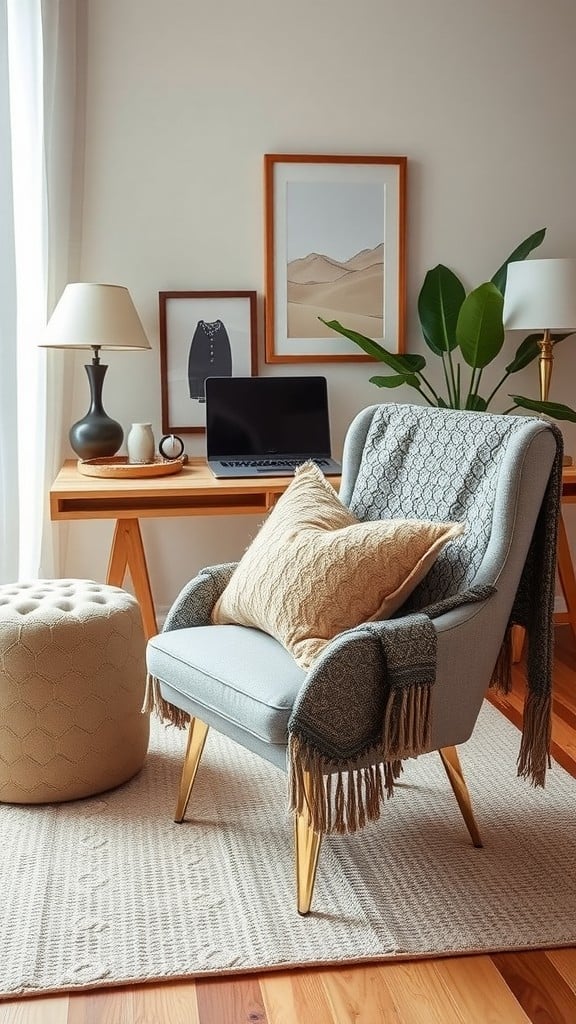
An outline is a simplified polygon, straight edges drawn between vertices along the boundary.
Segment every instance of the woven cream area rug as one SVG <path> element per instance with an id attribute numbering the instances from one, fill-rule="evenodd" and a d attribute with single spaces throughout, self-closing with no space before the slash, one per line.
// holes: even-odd
<path id="1" fill-rule="evenodd" d="M 312 915 L 301 919 L 295 909 L 291 820 L 286 814 L 285 775 L 211 731 L 186 820 L 181 826 L 171 820 L 185 734 L 154 723 L 150 752 L 141 775 L 113 792 L 68 804 L 32 807 L 0 806 L 0 991 L 2 997 L 221 972 L 236 972 L 334 962 L 453 954 L 576 944 L 576 781 L 554 764 L 545 790 L 535 790 L 514 776 L 520 734 L 492 706 L 485 704 L 473 738 L 460 750 L 485 848 L 473 849 L 437 754 L 410 762 L 380 822 L 351 837 L 331 837 L 323 842 Z"/>

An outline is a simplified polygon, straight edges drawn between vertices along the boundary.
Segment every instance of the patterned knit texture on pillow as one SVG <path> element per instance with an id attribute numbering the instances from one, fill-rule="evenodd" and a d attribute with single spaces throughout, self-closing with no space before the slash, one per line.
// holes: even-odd
<path id="1" fill-rule="evenodd" d="M 301 466 L 244 554 L 212 612 L 213 624 L 238 624 L 258 628 L 279 640 L 305 670 L 336 635 L 365 622 L 388 618 L 398 610 L 415 587 L 423 579 L 446 543 L 465 532 L 463 524 L 398 518 L 362 522 L 343 505 L 336 491 L 313 462 Z"/>

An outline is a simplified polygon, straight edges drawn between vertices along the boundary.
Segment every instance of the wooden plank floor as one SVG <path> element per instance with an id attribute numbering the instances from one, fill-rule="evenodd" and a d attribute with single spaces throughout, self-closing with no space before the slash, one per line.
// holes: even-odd
<path id="1" fill-rule="evenodd" d="M 433 960 L 308 969 L 148 985 L 0 1002 L 0 1024 L 229 1024 L 437 1024 L 576 1024 L 576 947 L 569 949 L 437 959 Z M 557 628 L 553 741 L 555 758 L 576 778 L 576 648 L 568 627 Z M 514 691 L 505 698 L 491 699 L 517 725 L 520 719 L 523 687 L 521 666 L 515 669 Z"/>

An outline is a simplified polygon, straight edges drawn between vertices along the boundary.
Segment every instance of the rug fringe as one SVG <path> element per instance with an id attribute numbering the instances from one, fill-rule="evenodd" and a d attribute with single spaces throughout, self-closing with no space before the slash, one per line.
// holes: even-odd
<path id="1" fill-rule="evenodd" d="M 187 727 L 191 717 L 188 713 L 166 701 L 162 696 L 158 679 L 148 672 L 146 679 L 146 684 L 143 704 L 141 710 L 143 714 L 154 713 L 163 723 L 173 725 L 181 730 Z"/>

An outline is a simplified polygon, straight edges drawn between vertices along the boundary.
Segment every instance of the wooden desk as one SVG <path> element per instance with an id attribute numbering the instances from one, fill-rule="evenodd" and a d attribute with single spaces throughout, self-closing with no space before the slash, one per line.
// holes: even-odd
<path id="1" fill-rule="evenodd" d="M 146 636 L 150 637 L 158 632 L 156 616 L 139 519 L 203 515 L 236 515 L 240 514 L 265 515 L 290 483 L 292 477 L 266 477 L 229 480 L 216 480 L 202 458 L 191 458 L 178 474 L 152 478 L 116 479 L 86 477 L 78 472 L 76 460 L 66 460 L 50 491 L 50 512 L 52 520 L 116 519 L 116 524 L 109 558 L 106 581 L 111 585 L 122 586 L 127 570 L 130 574 L 141 609 Z M 336 487 L 339 478 L 332 478 Z"/>

